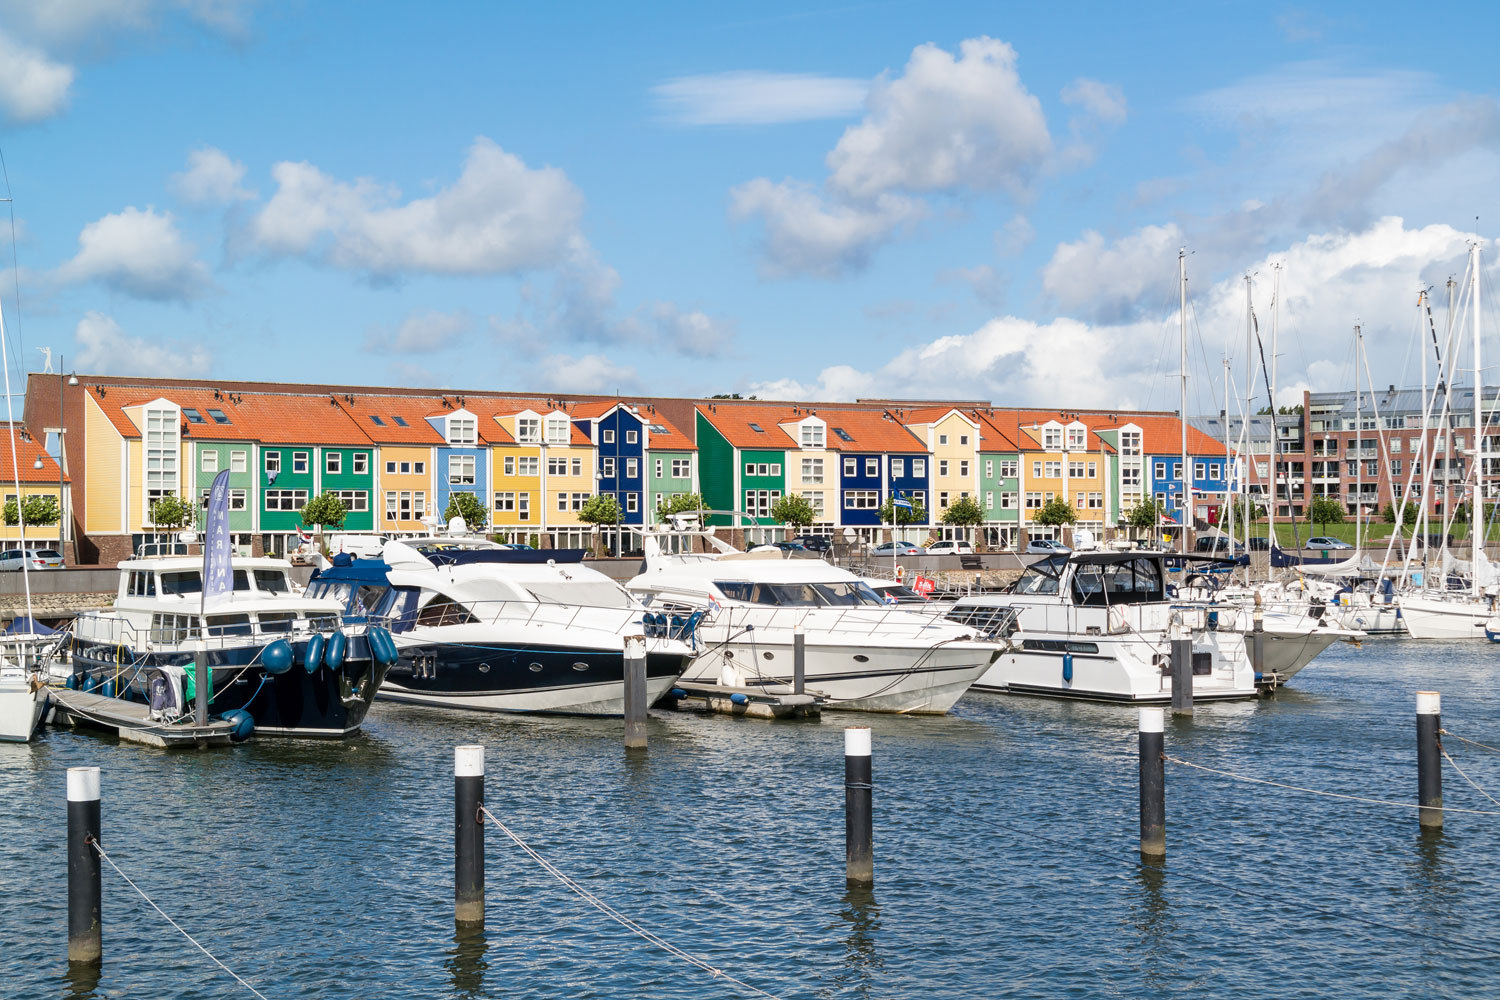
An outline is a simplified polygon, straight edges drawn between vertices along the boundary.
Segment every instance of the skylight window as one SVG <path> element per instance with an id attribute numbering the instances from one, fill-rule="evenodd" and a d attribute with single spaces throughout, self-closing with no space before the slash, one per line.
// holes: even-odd
<path id="1" fill-rule="evenodd" d="M 206 411 L 216 424 L 229 424 L 230 421 L 226 414 L 221 409 L 211 408 Z"/>
<path id="2" fill-rule="evenodd" d="M 845 429 L 838 427 L 833 427 L 832 430 L 835 435 L 845 442 L 854 442 L 852 437 Z"/>
<path id="3" fill-rule="evenodd" d="M 190 423 L 201 424 L 206 422 L 203 417 L 197 409 L 184 407 L 182 411 L 184 415 Z"/>
<path id="4" fill-rule="evenodd" d="M 757 423 L 752 422 L 747 426 L 753 431 L 759 433 L 765 433 L 763 428 Z"/>
<path id="5" fill-rule="evenodd" d="M 669 433 L 667 427 L 661 424 L 652 424 L 648 426 L 652 434 L 665 434 Z"/>
<path id="6" fill-rule="evenodd" d="M 408 423 L 404 417 L 395 414 L 392 419 L 397 426 L 402 427 L 409 427 Z"/>
<path id="7" fill-rule="evenodd" d="M 370 417 L 371 422 L 377 426 L 385 426 L 384 420 L 379 415 L 371 414 Z"/>

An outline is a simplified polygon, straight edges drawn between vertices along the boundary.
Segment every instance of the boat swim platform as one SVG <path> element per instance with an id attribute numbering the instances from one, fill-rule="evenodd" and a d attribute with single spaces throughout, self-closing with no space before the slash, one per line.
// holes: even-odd
<path id="1" fill-rule="evenodd" d="M 816 692 L 795 693 L 789 685 L 770 685 L 751 687 L 739 687 L 699 682 L 679 681 L 672 690 L 683 692 L 684 697 L 676 697 L 670 692 L 662 698 L 662 705 L 681 711 L 702 711 L 755 718 L 776 719 L 794 719 L 819 718 L 826 697 Z"/>
<path id="2" fill-rule="evenodd" d="M 53 687 L 49 691 L 52 706 L 47 717 L 52 725 L 114 729 L 121 739 L 156 747 L 192 749 L 230 744 L 233 723 L 216 720 L 200 727 L 189 719 L 175 722 L 159 722 L 151 719 L 149 707 L 143 704 L 70 689 Z"/>

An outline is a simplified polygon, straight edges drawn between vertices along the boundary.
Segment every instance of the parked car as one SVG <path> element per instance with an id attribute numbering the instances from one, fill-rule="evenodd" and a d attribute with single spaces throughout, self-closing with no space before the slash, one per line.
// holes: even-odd
<path id="1" fill-rule="evenodd" d="M 779 551 L 789 555 L 808 551 L 801 543 L 794 541 L 778 541 L 754 545 L 747 551 L 754 552 Z"/>
<path id="2" fill-rule="evenodd" d="M 1200 554 L 1225 554 L 1242 555 L 1245 551 L 1244 546 L 1225 536 L 1200 537 L 1196 540 L 1193 552 Z"/>
<path id="3" fill-rule="evenodd" d="M 19 572 L 23 567 L 23 563 L 29 557 L 26 567 L 31 570 L 40 570 L 62 568 L 64 563 L 61 553 L 50 549 L 28 549 L 24 557 L 22 550 L 16 549 L 0 553 L 0 572 L 14 571 Z"/>
<path id="4" fill-rule="evenodd" d="M 1317 536 L 1308 539 L 1306 548 L 1313 549 L 1353 549 L 1352 545 L 1338 538 L 1323 536 Z"/>
<path id="5" fill-rule="evenodd" d="M 869 548 L 869 554 L 873 556 L 907 556 L 924 554 L 925 550 L 913 544 L 906 542 L 884 542 Z"/>
<path id="6" fill-rule="evenodd" d="M 925 553 L 931 555 L 974 554 L 974 549 L 971 543 L 964 541 L 945 540 L 936 542 L 926 547 Z"/>
<path id="7" fill-rule="evenodd" d="M 1069 554 L 1071 549 L 1059 541 L 1052 539 L 1036 539 L 1029 542 L 1025 550 L 1027 554 L 1043 554 L 1048 555 Z"/>
<path id="8" fill-rule="evenodd" d="M 1255 536 L 1248 539 L 1248 548 L 1252 551 L 1269 551 L 1270 547 L 1270 538 L 1262 536 Z"/>
<path id="9" fill-rule="evenodd" d="M 799 543 L 808 551 L 815 552 L 820 554 L 830 552 L 832 548 L 832 543 L 830 537 L 819 535 L 804 535 L 792 540 Z"/>
<path id="10" fill-rule="evenodd" d="M 510 550 L 534 550 L 531 545 L 524 543 L 509 542 L 507 543 L 497 543 L 499 548 Z"/>

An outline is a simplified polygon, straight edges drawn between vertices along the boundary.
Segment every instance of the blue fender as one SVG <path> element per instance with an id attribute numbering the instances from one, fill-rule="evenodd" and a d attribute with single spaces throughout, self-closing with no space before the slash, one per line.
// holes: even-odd
<path id="1" fill-rule="evenodd" d="M 730 695 L 731 702 L 736 705 L 743 705 L 749 702 L 748 696 L 742 693 L 736 692 Z"/>
<path id="2" fill-rule="evenodd" d="M 398 660 L 398 652 L 389 631 L 382 627 L 377 627 L 368 630 L 367 637 L 371 650 L 372 658 L 381 665 L 390 666 Z"/>
<path id="3" fill-rule="evenodd" d="M 225 713 L 221 716 L 222 720 L 229 722 L 233 725 L 230 732 L 231 738 L 234 742 L 242 742 L 250 736 L 254 728 L 254 720 L 250 713 L 243 709 L 236 709 Z"/>
<path id="4" fill-rule="evenodd" d="M 1073 657 L 1071 653 L 1064 653 L 1063 660 L 1062 676 L 1065 683 L 1071 683 L 1073 679 Z"/>
<path id="5" fill-rule="evenodd" d="M 329 638 L 323 650 L 323 662 L 332 670 L 337 670 L 341 668 L 347 651 L 347 639 L 342 631 L 336 631 Z"/>
<path id="6" fill-rule="evenodd" d="M 322 634 L 314 634 L 305 645 L 303 665 L 308 674 L 315 673 L 322 664 L 324 649 L 324 640 Z"/>
<path id="7" fill-rule="evenodd" d="M 262 666 L 266 673 L 273 676 L 284 674 L 291 669 L 294 661 L 294 652 L 289 643 L 284 639 L 277 639 L 270 643 L 262 650 L 261 657 Z"/>

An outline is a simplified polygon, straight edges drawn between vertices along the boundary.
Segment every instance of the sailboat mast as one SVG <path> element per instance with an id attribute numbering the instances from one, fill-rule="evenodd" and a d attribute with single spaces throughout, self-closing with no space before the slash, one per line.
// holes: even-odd
<path id="1" fill-rule="evenodd" d="M 1186 250 L 1182 248 L 1179 252 L 1180 308 L 1180 368 L 1181 390 L 1180 414 L 1181 436 L 1181 501 L 1179 507 L 1180 526 L 1179 535 L 1179 551 L 1186 555 L 1187 549 L 1186 534 L 1188 529 L 1190 514 L 1190 478 L 1191 470 L 1188 464 L 1187 425 L 1188 379 L 1188 331 L 1186 314 L 1187 298 L 1187 281 L 1185 269 Z"/>
<path id="2" fill-rule="evenodd" d="M 1276 395 L 1277 383 L 1277 360 L 1279 313 L 1279 278 L 1281 267 L 1279 262 L 1273 265 L 1272 323 L 1272 344 L 1268 390 L 1270 402 L 1270 418 L 1271 450 L 1269 470 L 1270 474 L 1271 496 L 1267 508 L 1268 536 L 1268 552 L 1276 547 L 1276 508 L 1279 501 L 1279 459 L 1280 453 Z M 1290 506 L 1290 491 L 1288 483 L 1288 500 Z"/>
<path id="3" fill-rule="evenodd" d="M 1230 380 L 1231 370 L 1230 361 L 1226 351 L 1223 360 L 1224 382 L 1223 394 L 1224 398 L 1224 413 L 1223 417 L 1225 454 L 1224 477 L 1224 503 L 1220 521 L 1227 521 L 1231 556 L 1233 556 L 1235 537 L 1234 497 L 1230 489 L 1230 483 L 1232 476 L 1232 457 L 1230 427 Z"/>
<path id="4" fill-rule="evenodd" d="M 1362 502 L 1363 448 L 1362 425 L 1362 395 L 1360 387 L 1360 368 L 1362 353 L 1362 338 L 1360 325 L 1354 326 L 1355 351 L 1355 426 L 1356 434 L 1354 451 L 1355 463 L 1355 548 L 1357 552 L 1360 547 L 1361 527 L 1363 508 Z"/>
<path id="5" fill-rule="evenodd" d="M 1482 550 L 1481 538 L 1483 488 L 1483 470 L 1480 437 L 1483 426 L 1481 414 L 1482 408 L 1481 321 L 1480 245 L 1477 238 L 1471 249 L 1473 328 L 1473 401 L 1474 495 L 1470 511 L 1471 557 L 1471 589 L 1476 600 L 1480 595 L 1479 577 L 1479 556 Z"/>

